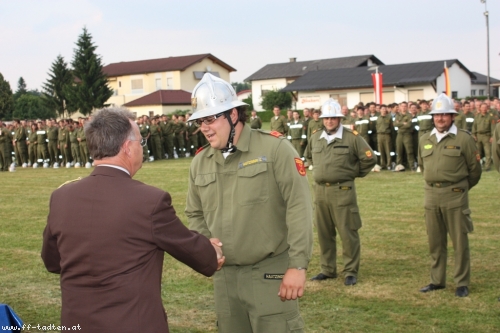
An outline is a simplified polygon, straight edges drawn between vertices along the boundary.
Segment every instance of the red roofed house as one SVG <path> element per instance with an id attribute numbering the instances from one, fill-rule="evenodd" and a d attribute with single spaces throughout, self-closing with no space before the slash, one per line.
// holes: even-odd
<path id="1" fill-rule="evenodd" d="M 201 54 L 199 55 L 184 56 L 126 62 L 112 63 L 103 68 L 104 73 L 108 76 L 108 83 L 114 94 L 106 103 L 118 106 L 125 106 L 138 116 L 145 115 L 168 114 L 178 110 L 190 109 L 191 92 L 207 71 L 229 82 L 229 73 L 237 70 L 210 54 Z"/>

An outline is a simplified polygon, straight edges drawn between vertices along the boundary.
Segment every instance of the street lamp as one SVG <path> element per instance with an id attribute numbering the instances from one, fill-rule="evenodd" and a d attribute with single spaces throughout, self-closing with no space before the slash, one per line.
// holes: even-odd
<path id="1" fill-rule="evenodd" d="M 485 4 L 485 10 L 484 14 L 486 19 L 487 37 L 487 97 L 489 100 L 490 96 L 490 70 L 489 43 L 489 13 L 487 9 L 487 7 L 486 0 L 479 0 L 482 1 L 480 2 Z"/>

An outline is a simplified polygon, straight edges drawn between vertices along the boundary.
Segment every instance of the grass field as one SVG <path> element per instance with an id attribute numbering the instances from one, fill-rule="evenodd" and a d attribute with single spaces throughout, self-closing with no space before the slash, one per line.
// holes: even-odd
<path id="1" fill-rule="evenodd" d="M 358 198 L 363 224 L 360 232 L 362 245 L 361 266 L 357 286 L 345 287 L 341 278 L 320 283 L 308 281 L 305 294 L 301 301 L 301 310 L 309 332 L 500 332 L 500 263 L 499 254 L 500 234 L 499 173 L 485 172 L 480 182 L 470 193 L 470 203 L 475 230 L 470 236 L 472 267 L 472 279 L 469 298 L 454 297 L 455 286 L 452 279 L 453 267 L 452 255 L 448 262 L 447 289 L 423 295 L 418 289 L 429 283 L 429 261 L 423 213 L 423 182 L 421 174 L 382 172 L 357 180 Z M 59 276 L 46 272 L 40 257 L 41 235 L 46 222 L 49 196 L 62 182 L 90 174 L 90 169 L 19 169 L 14 173 L 0 172 L 0 303 L 7 303 L 19 314 L 26 324 L 59 324 L 60 306 Z M 211 279 L 199 275 L 167 256 L 164 265 L 162 294 L 168 315 L 171 332 L 216 332 Z M 180 160 L 146 163 L 134 178 L 170 192 L 174 206 L 185 224 L 184 212 L 190 158 Z M 308 271 L 308 278 L 319 272 L 319 247 L 315 236 L 313 258 Z"/>

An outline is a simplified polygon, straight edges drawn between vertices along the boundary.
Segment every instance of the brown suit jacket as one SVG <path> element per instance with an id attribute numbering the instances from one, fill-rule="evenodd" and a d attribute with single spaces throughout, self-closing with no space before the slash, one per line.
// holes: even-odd
<path id="1" fill-rule="evenodd" d="M 186 228 L 177 217 L 169 194 L 161 190 L 134 180 L 122 170 L 104 166 L 97 166 L 90 176 L 57 189 L 51 196 L 48 222 L 43 234 L 42 258 L 48 271 L 60 274 L 62 301 L 61 324 L 67 326 L 80 325 L 82 332 L 96 333 L 121 332 L 168 332 L 167 320 L 161 297 L 161 280 L 164 251 L 206 276 L 211 276 L 217 269 L 216 252 L 207 238 Z"/>

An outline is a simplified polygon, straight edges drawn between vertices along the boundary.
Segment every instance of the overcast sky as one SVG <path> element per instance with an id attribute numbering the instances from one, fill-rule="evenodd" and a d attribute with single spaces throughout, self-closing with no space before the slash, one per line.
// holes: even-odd
<path id="1" fill-rule="evenodd" d="M 480 0 L 292 0 L 215 1 L 165 0 L 120 1 L 108 0 L 60 0 L 14 1 L 0 0 L 0 70 L 15 92 L 19 77 L 24 77 L 29 89 L 40 89 L 55 58 L 60 53 L 68 63 L 72 60 L 75 43 L 86 25 L 105 64 L 116 62 L 210 53 L 237 69 L 231 76 L 231 81 L 242 81 L 266 64 L 286 62 L 293 56 L 299 61 L 372 54 L 386 64 L 417 62 L 458 58 L 470 71 L 487 74 L 485 7 Z M 487 0 L 487 7 L 490 14 L 490 76 L 500 79 L 500 0 Z"/>

